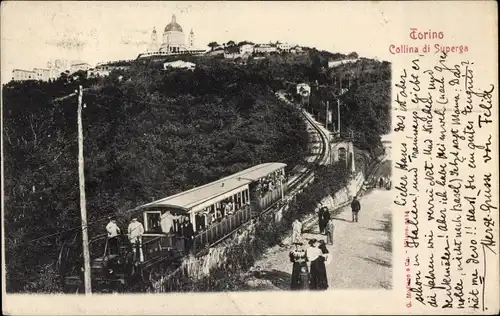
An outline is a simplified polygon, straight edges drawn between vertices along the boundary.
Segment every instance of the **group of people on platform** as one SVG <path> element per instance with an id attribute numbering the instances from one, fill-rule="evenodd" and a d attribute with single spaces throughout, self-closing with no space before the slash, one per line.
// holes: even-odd
<path id="1" fill-rule="evenodd" d="M 132 217 L 127 230 L 127 236 L 129 241 L 132 245 L 134 256 L 137 256 L 137 249 L 139 249 L 139 259 L 142 263 L 144 261 L 144 257 L 141 245 L 142 245 L 142 236 L 144 233 L 144 228 L 142 224 L 137 219 L 137 217 Z M 109 222 L 106 226 L 107 235 L 108 241 L 108 246 L 111 254 L 119 254 L 119 239 L 121 235 L 122 237 L 122 232 L 117 223 L 115 218 L 110 217 Z"/>
<path id="2" fill-rule="evenodd" d="M 184 239 L 185 252 L 188 254 L 192 247 L 195 234 L 192 224 L 188 216 L 174 216 L 168 212 L 166 212 L 161 216 L 160 223 L 162 231 L 166 233 L 172 233 Z M 142 237 L 145 232 L 143 224 L 139 222 L 136 216 L 133 216 L 127 230 L 127 236 L 135 256 L 140 262 L 144 262 L 144 255 L 142 247 Z M 110 217 L 106 229 L 110 253 L 115 254 L 119 254 L 119 240 L 122 235 L 122 232 L 117 223 L 115 218 Z"/>

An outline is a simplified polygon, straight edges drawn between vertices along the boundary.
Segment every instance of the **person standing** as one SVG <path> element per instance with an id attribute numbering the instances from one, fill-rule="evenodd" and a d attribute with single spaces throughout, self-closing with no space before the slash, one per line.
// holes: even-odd
<path id="1" fill-rule="evenodd" d="M 354 196 L 353 200 L 351 204 L 352 216 L 352 222 L 358 222 L 358 214 L 360 210 L 361 206 L 360 207 L 360 203 L 357 199 L 357 196 Z"/>
<path id="2" fill-rule="evenodd" d="M 191 250 L 193 242 L 194 235 L 194 231 L 192 223 L 190 221 L 189 217 L 186 216 L 183 225 L 183 236 L 185 239 L 185 253 L 188 254 Z"/>
<path id="3" fill-rule="evenodd" d="M 391 190 L 392 182 L 391 184 L 391 179 L 389 178 L 387 179 L 386 188 L 387 190 Z"/>
<path id="4" fill-rule="evenodd" d="M 329 222 L 331 217 L 330 214 L 329 210 L 325 205 L 323 208 L 323 230 L 326 235 L 326 230 L 328 223 Z"/>
<path id="5" fill-rule="evenodd" d="M 301 237 L 302 229 L 302 223 L 297 219 L 296 218 L 292 224 L 292 243 L 294 243 L 298 242 L 299 238 Z"/>
<path id="6" fill-rule="evenodd" d="M 330 219 L 327 224 L 326 229 L 327 243 L 330 245 L 334 244 L 333 243 L 334 223 L 334 220 L 332 219 Z"/>
<path id="7" fill-rule="evenodd" d="M 144 233 L 144 229 L 143 224 L 137 221 L 137 217 L 132 217 L 131 223 L 129 224 L 128 229 L 128 236 L 129 240 L 132 245 L 135 258 L 137 255 L 137 249 L 139 249 L 139 258 L 140 262 L 144 262 L 144 257 L 142 247 L 142 236 Z"/>
<path id="8" fill-rule="evenodd" d="M 163 233 L 168 234 L 173 233 L 175 225 L 175 221 L 179 219 L 181 217 L 172 215 L 170 212 L 166 212 L 161 215 L 160 220 L 160 226 Z"/>
<path id="9" fill-rule="evenodd" d="M 328 289 L 328 282 L 326 270 L 326 264 L 328 259 L 329 261 L 329 251 L 327 250 L 325 242 L 321 240 L 320 239 L 318 248 L 321 252 L 321 255 L 318 257 L 317 262 L 318 275 L 317 276 L 317 289 L 320 290 L 324 290 Z"/>
<path id="10" fill-rule="evenodd" d="M 118 254 L 118 237 L 121 233 L 121 231 L 117 224 L 115 219 L 110 217 L 109 220 L 111 221 L 107 224 L 106 228 L 108 241 L 109 248 L 111 253 L 114 254 Z"/>
<path id="11" fill-rule="evenodd" d="M 318 212 L 318 221 L 320 235 L 324 233 L 324 224 L 323 220 L 324 216 L 323 214 L 324 210 L 323 206 L 321 205 Z"/>
<path id="12" fill-rule="evenodd" d="M 306 251 L 307 259 L 310 265 L 309 272 L 310 270 L 310 289 L 313 290 L 318 289 L 318 287 L 320 276 L 320 268 L 319 266 L 320 262 L 319 258 L 322 254 L 320 249 L 317 246 L 317 240 L 312 238 L 309 242 L 309 246 Z"/>
<path id="13" fill-rule="evenodd" d="M 294 242 L 295 250 L 292 250 L 289 255 L 290 260 L 293 264 L 292 270 L 291 285 L 291 290 L 296 290 L 307 289 L 309 284 L 309 274 L 307 264 L 307 256 L 306 252 L 302 247 L 303 243 L 298 241 Z"/>

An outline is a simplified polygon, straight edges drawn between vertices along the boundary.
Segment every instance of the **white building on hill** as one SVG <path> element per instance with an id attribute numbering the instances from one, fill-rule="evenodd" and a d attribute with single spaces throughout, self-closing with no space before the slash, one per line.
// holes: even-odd
<path id="1" fill-rule="evenodd" d="M 292 47 L 293 46 L 288 43 L 282 43 L 278 42 L 277 45 L 278 50 L 284 52 L 289 52 Z"/>
<path id="2" fill-rule="evenodd" d="M 357 62 L 359 59 L 355 58 L 357 59 L 348 59 L 332 61 L 328 61 L 328 68 L 332 68 L 337 67 L 344 64 L 353 63 Z"/>
<path id="3" fill-rule="evenodd" d="M 37 80 L 35 71 L 26 70 L 20 69 L 14 69 L 13 71 L 12 80 L 15 81 L 16 81 Z"/>
<path id="4" fill-rule="evenodd" d="M 177 23 L 175 15 L 172 15 L 172 20 L 164 29 L 162 37 L 162 44 L 158 43 L 158 34 L 154 26 L 151 36 L 150 44 L 146 52 L 139 55 L 138 58 L 141 58 L 151 56 L 155 56 L 189 54 L 198 54 L 203 53 L 206 51 L 195 49 L 195 36 L 192 28 L 188 36 L 187 46 L 184 32 L 180 24 Z"/>
<path id="5" fill-rule="evenodd" d="M 87 63 L 80 63 L 82 62 L 78 63 L 71 64 L 70 69 L 69 68 L 70 73 L 73 73 L 79 71 L 86 71 L 90 69 L 91 67 L 91 65 Z"/>
<path id="6" fill-rule="evenodd" d="M 277 47 L 273 45 L 267 44 L 258 44 L 254 46 L 254 52 L 259 53 L 268 53 L 275 52 L 277 51 Z"/>
<path id="7" fill-rule="evenodd" d="M 240 54 L 249 54 L 253 53 L 254 49 L 254 45 L 250 44 L 244 44 L 240 46 L 239 47 Z"/>
<path id="8" fill-rule="evenodd" d="M 190 70 L 194 70 L 196 66 L 196 64 L 190 62 L 186 62 L 181 60 L 178 60 L 170 62 L 166 62 L 162 65 L 164 66 L 164 70 L 166 70 L 170 68 L 185 69 Z"/>

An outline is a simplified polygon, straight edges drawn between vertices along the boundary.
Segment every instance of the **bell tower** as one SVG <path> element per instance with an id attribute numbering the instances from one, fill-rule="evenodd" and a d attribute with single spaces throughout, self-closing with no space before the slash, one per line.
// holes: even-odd
<path id="1" fill-rule="evenodd" d="M 189 34 L 188 43 L 188 47 L 191 49 L 193 49 L 194 45 L 194 33 L 192 28 Z"/>
<path id="2" fill-rule="evenodd" d="M 151 36 L 151 41 L 148 50 L 148 52 L 153 52 L 158 51 L 157 34 L 155 27 L 154 26 Z"/>

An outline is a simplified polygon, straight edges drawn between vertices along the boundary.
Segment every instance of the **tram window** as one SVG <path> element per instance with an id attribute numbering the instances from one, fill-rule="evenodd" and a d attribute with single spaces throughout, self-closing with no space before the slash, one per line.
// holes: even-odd
<path id="1" fill-rule="evenodd" d="M 238 210 L 240 207 L 241 209 L 242 201 L 242 192 L 239 192 L 237 195 L 236 202 Z"/>
<path id="2" fill-rule="evenodd" d="M 161 232 L 160 219 L 161 221 L 161 212 L 148 212 L 146 217 L 147 221 L 145 224 L 146 224 L 146 230 L 150 232 Z"/>

